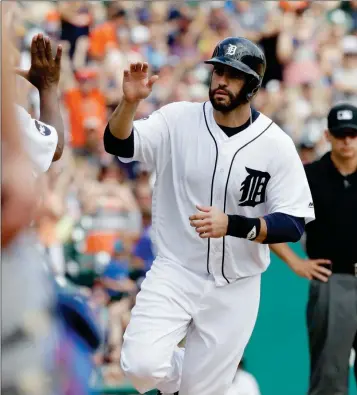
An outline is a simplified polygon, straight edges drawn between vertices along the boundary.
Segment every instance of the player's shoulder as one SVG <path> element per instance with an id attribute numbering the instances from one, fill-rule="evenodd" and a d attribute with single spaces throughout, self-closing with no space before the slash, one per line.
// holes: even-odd
<path id="1" fill-rule="evenodd" d="M 49 125 L 31 117 L 31 115 L 23 106 L 16 105 L 15 109 L 20 129 L 25 142 L 26 149 L 36 169 L 36 173 L 43 173 L 47 171 L 51 164 L 56 148 L 58 141 L 58 136 L 56 130 L 53 126 Z"/>
<path id="2" fill-rule="evenodd" d="M 32 118 L 31 114 L 23 107 L 15 103 L 15 109 L 18 121 L 20 125 L 20 128 L 24 130 L 25 133 L 31 137 L 36 136 L 34 137 L 45 136 L 49 136 L 52 134 L 56 134 L 54 127 L 36 119 Z"/>
<path id="3" fill-rule="evenodd" d="M 194 114 L 198 114 L 202 113 L 203 103 L 183 101 L 178 101 L 180 102 L 174 102 L 167 104 L 162 107 L 161 107 L 159 111 L 165 116 L 172 117 L 179 117 L 184 115 L 186 117 L 190 117 L 194 115 Z"/>
<path id="4" fill-rule="evenodd" d="M 19 124 L 23 124 L 30 121 L 31 120 L 31 116 L 24 107 L 20 106 L 19 104 L 15 104 L 15 110 L 17 118 L 17 120 L 21 123 Z"/>
<path id="5" fill-rule="evenodd" d="M 296 152 L 296 147 L 294 142 L 288 134 L 283 131 L 283 129 L 268 117 L 263 114 L 259 114 L 266 119 L 266 124 L 268 125 L 264 134 L 264 138 L 269 141 L 269 146 L 278 150 L 295 150 Z"/>

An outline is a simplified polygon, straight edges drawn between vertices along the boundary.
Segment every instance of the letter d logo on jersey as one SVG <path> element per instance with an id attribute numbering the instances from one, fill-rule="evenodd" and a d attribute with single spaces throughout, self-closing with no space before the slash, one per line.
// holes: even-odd
<path id="1" fill-rule="evenodd" d="M 239 206 L 249 206 L 254 207 L 259 204 L 264 203 L 266 198 L 266 190 L 268 182 L 271 177 L 269 173 L 256 170 L 245 167 L 248 175 L 241 185 L 242 196 L 241 197 Z"/>

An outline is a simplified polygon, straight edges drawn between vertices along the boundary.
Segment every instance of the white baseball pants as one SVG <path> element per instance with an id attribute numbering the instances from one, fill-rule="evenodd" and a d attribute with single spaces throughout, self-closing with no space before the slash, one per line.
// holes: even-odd
<path id="1" fill-rule="evenodd" d="M 260 295 L 260 275 L 241 279 L 224 287 L 216 287 L 212 276 L 194 273 L 176 263 L 158 258 L 154 263 L 143 283 L 132 314 L 131 320 L 125 333 L 121 357 L 122 370 L 141 394 L 156 388 L 165 393 L 173 393 L 180 390 L 180 395 L 224 395 L 230 388 L 240 360 L 254 328 L 258 311 Z M 186 335 L 185 350 L 180 349 L 176 346 Z"/>

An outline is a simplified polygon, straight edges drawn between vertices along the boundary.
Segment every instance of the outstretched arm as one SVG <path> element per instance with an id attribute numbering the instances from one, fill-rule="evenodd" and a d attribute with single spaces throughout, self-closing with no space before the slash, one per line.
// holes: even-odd
<path id="1" fill-rule="evenodd" d="M 135 120 L 134 119 L 136 111 L 140 102 L 148 97 L 151 92 L 153 85 L 158 78 L 157 74 L 149 78 L 148 73 L 148 63 L 135 63 L 130 65 L 130 70 L 124 70 L 123 91 L 123 99 L 112 115 L 106 128 L 103 141 L 106 152 L 119 157 L 120 161 L 129 162 L 134 160 L 145 163 L 152 168 L 160 168 L 165 166 L 171 154 L 170 145 L 170 136 L 169 123 L 164 113 L 167 109 L 160 109 L 153 112 L 149 117 Z"/>
<path id="2" fill-rule="evenodd" d="M 31 67 L 29 71 L 17 70 L 17 73 L 29 81 L 34 86 L 38 89 L 40 98 L 40 121 L 54 127 L 57 131 L 58 139 L 56 150 L 53 157 L 53 161 L 59 160 L 62 155 L 64 147 L 64 128 L 60 109 L 58 93 L 58 87 L 60 76 L 62 47 L 58 46 L 55 59 L 53 57 L 51 43 L 49 38 L 44 38 L 42 34 L 38 34 L 33 38 L 31 46 Z"/>
<path id="3" fill-rule="evenodd" d="M 140 101 L 147 98 L 151 92 L 153 85 L 159 77 L 155 75 L 150 78 L 148 76 L 148 63 L 132 63 L 129 70 L 124 70 L 123 91 L 123 98 L 121 102 L 113 113 L 109 121 L 109 130 L 112 135 L 118 139 L 123 140 L 127 139 L 131 135 L 133 124 L 135 114 Z"/>

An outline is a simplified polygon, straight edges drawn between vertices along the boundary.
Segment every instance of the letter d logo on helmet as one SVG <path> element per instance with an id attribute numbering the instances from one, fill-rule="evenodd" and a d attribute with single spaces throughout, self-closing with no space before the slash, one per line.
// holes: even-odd
<path id="1" fill-rule="evenodd" d="M 211 59 L 205 61 L 205 63 L 214 65 L 221 64 L 232 67 L 244 73 L 249 77 L 243 89 L 244 90 L 243 94 L 246 100 L 250 101 L 258 91 L 261 86 L 266 67 L 266 61 L 265 56 L 261 48 L 249 40 L 241 37 L 230 37 L 219 42 L 214 51 Z"/>

